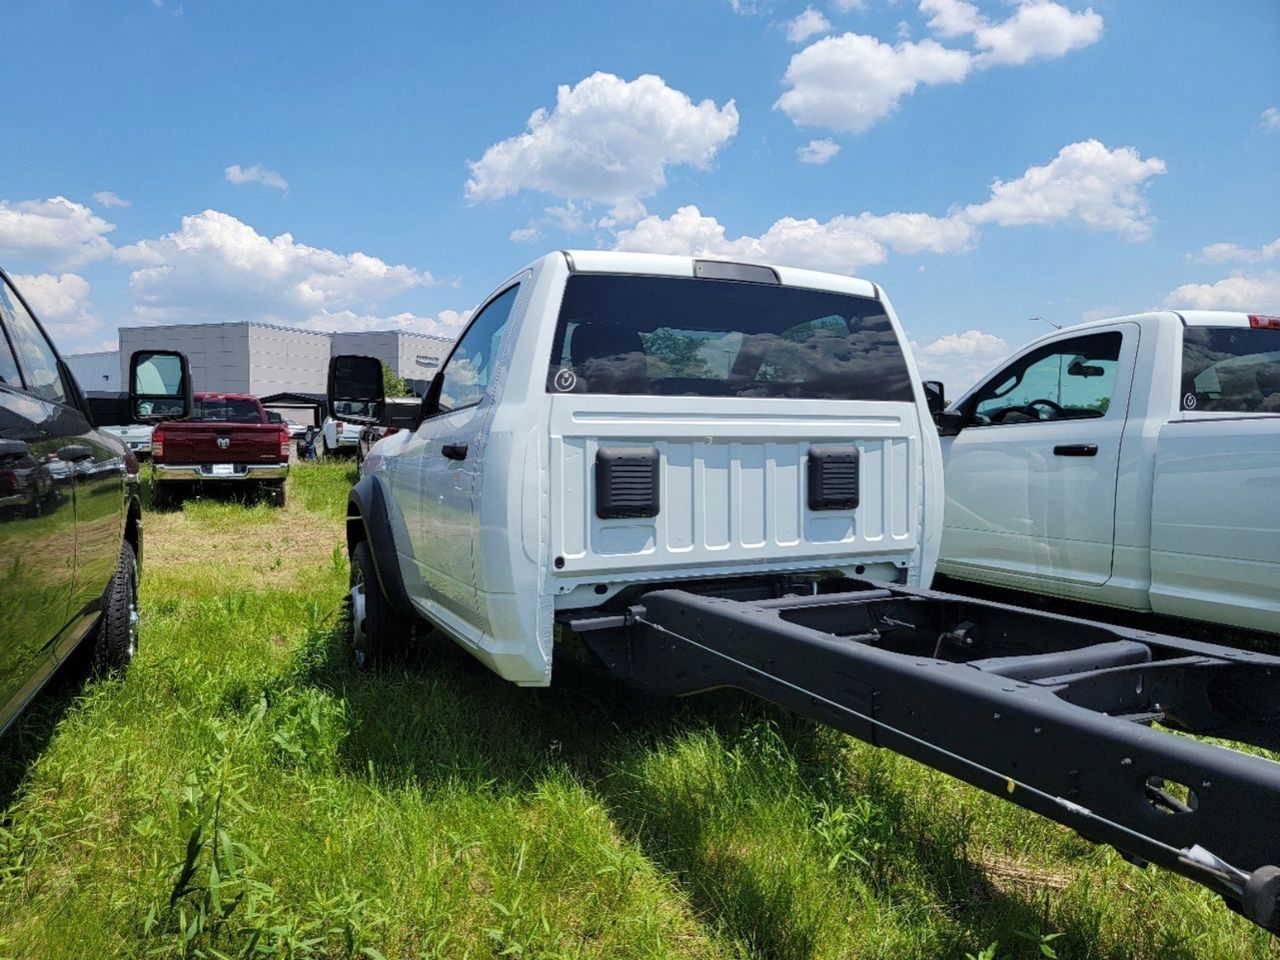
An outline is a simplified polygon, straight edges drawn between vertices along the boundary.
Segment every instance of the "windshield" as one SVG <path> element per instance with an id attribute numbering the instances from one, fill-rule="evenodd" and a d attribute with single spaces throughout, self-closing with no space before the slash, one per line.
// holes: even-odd
<path id="1" fill-rule="evenodd" d="M 256 402 L 248 399 L 226 398 L 197 398 L 194 402 L 194 410 L 190 419 L 194 421 L 213 421 L 247 423 L 261 423 L 262 419 Z"/>
<path id="2" fill-rule="evenodd" d="M 877 300 L 845 294 L 767 284 L 708 279 L 588 274 L 568 278 L 546 381 L 549 392 L 642 395 L 719 396 L 852 400 L 913 401 L 913 391 L 903 352 L 883 305 Z"/>
<path id="3" fill-rule="evenodd" d="M 1181 408 L 1186 411 L 1280 413 L 1280 331 L 1268 329 L 1209 327 L 1187 327 L 1184 331 Z"/>

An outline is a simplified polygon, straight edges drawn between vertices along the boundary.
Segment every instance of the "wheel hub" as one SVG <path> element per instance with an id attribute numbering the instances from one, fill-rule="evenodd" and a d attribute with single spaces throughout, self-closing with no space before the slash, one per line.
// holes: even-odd
<path id="1" fill-rule="evenodd" d="M 357 666 L 363 666 L 365 657 L 366 603 L 363 583 L 352 584 L 349 594 L 350 626 L 350 636 L 355 655 Z"/>

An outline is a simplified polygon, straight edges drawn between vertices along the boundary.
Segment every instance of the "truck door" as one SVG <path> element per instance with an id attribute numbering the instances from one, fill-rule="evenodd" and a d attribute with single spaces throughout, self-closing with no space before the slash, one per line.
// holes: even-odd
<path id="1" fill-rule="evenodd" d="M 944 572 L 980 576 L 983 569 L 1033 577 L 1047 577 L 1089 585 L 1103 584 L 1111 577 L 1118 465 L 1139 327 L 1126 323 L 1113 329 L 1055 340 L 1019 356 L 981 385 L 964 404 L 965 422 L 960 434 L 943 442 L 946 504 L 941 557 Z"/>
<path id="2" fill-rule="evenodd" d="M 41 356 L 55 357 L 34 324 L 29 329 L 43 341 L 43 350 L 31 350 L 25 326 L 15 327 L 15 312 L 22 304 L 0 278 L 0 729 L 54 668 L 53 644 L 70 619 L 76 555 L 76 522 L 74 498 L 74 464 L 61 458 L 58 453 L 76 440 L 56 362 L 45 362 Z M 22 373 L 15 357 L 26 353 Z"/>
<path id="3" fill-rule="evenodd" d="M 418 475 L 421 479 L 420 507 L 414 519 L 417 529 L 415 556 L 427 585 L 428 597 L 468 624 L 475 624 L 477 603 L 473 562 L 473 499 L 477 495 L 483 448 L 482 432 L 489 419 L 497 354 L 500 350 L 520 287 L 517 283 L 498 293 L 475 315 L 440 372 L 439 409 L 421 425 L 413 442 L 422 442 L 415 455 L 421 457 Z"/>

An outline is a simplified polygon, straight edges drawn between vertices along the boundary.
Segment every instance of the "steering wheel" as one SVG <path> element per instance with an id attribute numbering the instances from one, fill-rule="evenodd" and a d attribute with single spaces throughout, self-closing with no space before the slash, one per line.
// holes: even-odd
<path id="1" fill-rule="evenodd" d="M 1041 398 L 1030 401 L 1023 407 L 1038 419 L 1041 419 L 1034 409 L 1038 406 L 1045 406 L 1051 409 L 1055 419 L 1061 419 L 1066 417 L 1066 412 L 1064 408 L 1057 403 L 1046 398 Z"/>

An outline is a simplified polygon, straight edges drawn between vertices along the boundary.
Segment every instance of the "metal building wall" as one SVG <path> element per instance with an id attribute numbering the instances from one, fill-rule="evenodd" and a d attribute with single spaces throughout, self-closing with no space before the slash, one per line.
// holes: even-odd
<path id="1" fill-rule="evenodd" d="M 216 324 L 183 324 L 120 328 L 120 353 L 121 383 L 127 376 L 127 364 L 132 352 L 142 349 L 178 350 L 186 354 L 190 362 L 193 386 L 197 392 L 250 392 L 250 361 L 249 338 L 250 323 L 240 322 Z"/>
<path id="2" fill-rule="evenodd" d="M 328 333 L 274 326 L 252 324 L 249 328 L 249 392 L 261 397 L 282 392 L 308 393 L 323 393 L 326 387 L 332 335 Z"/>
<path id="3" fill-rule="evenodd" d="M 79 354 L 67 355 L 63 358 L 84 391 L 121 391 L 122 378 L 120 351 L 98 351 Z"/>

